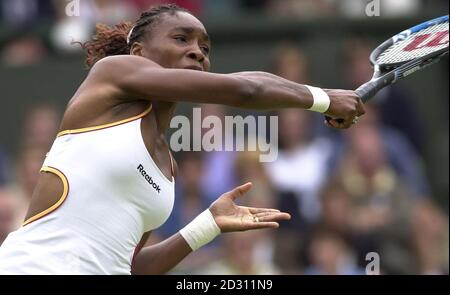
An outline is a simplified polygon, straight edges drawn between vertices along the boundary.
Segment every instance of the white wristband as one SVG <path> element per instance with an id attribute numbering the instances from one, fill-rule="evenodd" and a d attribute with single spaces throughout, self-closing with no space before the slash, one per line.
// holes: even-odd
<path id="1" fill-rule="evenodd" d="M 204 245 L 210 242 L 217 236 L 221 233 L 220 229 L 216 223 L 212 214 L 208 208 L 200 214 L 192 221 L 182 229 L 179 231 L 180 233 L 189 245 L 193 251 L 198 249 Z"/>
<path id="2" fill-rule="evenodd" d="M 311 93 L 313 97 L 313 104 L 308 110 L 314 111 L 316 112 L 325 113 L 328 109 L 330 105 L 330 99 L 326 92 L 322 89 L 320 88 L 307 85 L 303 85 L 308 88 Z"/>

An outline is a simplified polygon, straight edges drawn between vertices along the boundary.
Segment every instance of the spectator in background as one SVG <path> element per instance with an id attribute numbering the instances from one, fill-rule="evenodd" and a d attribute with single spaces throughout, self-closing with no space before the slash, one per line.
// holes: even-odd
<path id="1" fill-rule="evenodd" d="M 52 0 L 0 0 L 0 24 L 2 23 L 10 28 L 17 27 L 26 27 L 30 28 L 37 23 L 41 21 L 47 22 L 53 20 L 55 16 L 54 1 Z"/>
<path id="2" fill-rule="evenodd" d="M 285 42 L 275 48 L 271 64 L 271 72 L 293 82 L 300 83 L 309 84 L 309 85 L 313 84 L 311 76 L 311 69 L 306 56 L 302 49 L 291 43 Z M 312 133 L 319 135 L 323 133 L 329 132 L 329 129 L 325 129 L 323 125 L 323 115 L 314 113 L 311 116 L 314 122 L 312 126 Z"/>
<path id="3" fill-rule="evenodd" d="M 335 173 L 335 182 L 324 193 L 322 206 L 323 212 L 322 221 L 336 231 L 343 232 L 350 237 L 357 251 L 361 265 L 365 264 L 365 255 L 369 252 L 378 252 L 383 259 L 382 267 L 386 273 L 397 274 L 407 274 L 424 273 L 426 269 L 431 269 L 435 272 L 442 271 L 442 260 L 437 257 L 442 255 L 434 250 L 440 248 L 445 239 L 443 235 L 446 222 L 442 215 L 432 203 L 428 195 L 420 195 L 407 178 L 396 170 L 389 155 L 393 142 L 384 136 L 375 118 L 376 114 L 373 110 L 369 109 L 365 118 L 360 121 L 355 128 L 346 132 L 346 145 Z M 414 221 L 421 218 L 415 216 L 420 216 L 425 221 L 420 224 Z M 403 162 L 413 162 L 418 160 L 411 157 Z M 402 153 L 401 146 L 397 146 L 398 152 Z M 405 154 L 412 155 L 406 151 Z"/>
<path id="4" fill-rule="evenodd" d="M 31 200 L 34 188 L 37 185 L 40 169 L 44 161 L 46 154 L 51 149 L 51 144 L 56 136 L 58 128 L 60 115 L 57 109 L 53 105 L 46 103 L 40 103 L 30 107 L 26 113 L 22 131 L 21 140 L 19 144 L 20 148 L 16 158 L 15 173 L 13 176 L 11 187 L 11 193 L 23 204 L 21 214 L 22 221 L 24 220 L 28 205 Z"/>
<path id="5" fill-rule="evenodd" d="M 259 260 L 256 249 L 258 245 L 258 240 L 255 236 L 257 232 L 247 232 L 244 234 L 239 234 L 231 233 L 227 234 L 222 237 L 223 243 L 222 252 L 219 259 L 198 270 L 195 274 L 214 275 L 276 275 L 280 273 L 277 267 L 271 263 L 265 260 Z"/>
<path id="6" fill-rule="evenodd" d="M 292 44 L 288 43 L 283 43 L 278 46 L 275 50 L 271 67 L 274 74 L 279 75 L 284 78 L 297 83 L 304 83 L 306 84 L 311 83 L 310 71 L 308 61 L 301 49 Z"/>
<path id="7" fill-rule="evenodd" d="M 305 242 L 304 235 L 320 216 L 320 203 L 317 196 L 322 184 L 327 180 L 327 162 L 332 150 L 331 142 L 326 138 L 318 137 L 315 129 L 314 114 L 289 109 L 277 111 L 279 122 L 279 151 L 277 161 L 266 164 L 268 175 L 279 195 L 277 207 L 290 213 L 292 217 L 290 225 L 282 225 L 276 234 L 275 257 L 276 262 L 285 273 L 299 273 L 304 263 Z M 284 44 L 276 49 L 272 67 L 273 73 L 291 81 L 308 84 L 310 80 L 307 60 L 299 48 L 289 44 Z"/>
<path id="8" fill-rule="evenodd" d="M 276 192 L 273 188 L 270 178 L 266 170 L 266 168 L 260 160 L 260 153 L 257 151 L 246 151 L 237 153 L 234 163 L 234 173 L 237 178 L 237 182 L 252 182 L 255 187 L 252 191 L 248 193 L 245 201 L 255 207 L 264 206 L 274 206 L 277 202 Z"/>
<path id="9" fill-rule="evenodd" d="M 244 201 L 246 206 L 251 207 L 271 207 L 279 204 L 278 197 L 278 193 L 273 187 L 265 167 L 261 161 L 260 163 L 260 152 L 256 151 L 245 151 L 237 154 L 234 164 L 234 172 L 237 178 L 238 183 L 251 181 L 254 186 L 254 190 L 250 191 Z M 254 244 L 252 254 L 254 259 L 263 265 L 275 267 L 274 264 L 275 239 L 276 235 L 271 231 L 262 230 L 252 235 Z M 289 253 L 282 253 L 288 257 Z M 280 227 L 285 223 L 281 222 Z"/>
<path id="10" fill-rule="evenodd" d="M 42 147 L 27 147 L 20 152 L 16 161 L 16 171 L 12 177 L 12 181 L 10 184 L 3 186 L 0 183 L 0 245 L 9 233 L 19 228 L 23 223 L 31 200 L 34 187 L 36 186 L 38 181 L 39 171 L 44 160 L 47 149 L 42 149 Z"/>
<path id="11" fill-rule="evenodd" d="M 349 238 L 349 230 L 352 220 L 352 202 L 351 197 L 347 190 L 345 185 L 341 182 L 341 178 L 340 180 L 334 179 L 330 179 L 323 187 L 320 196 L 322 216 L 319 222 L 323 227 L 338 233 L 345 238 Z"/>
<path id="12" fill-rule="evenodd" d="M 24 119 L 21 142 L 21 146 L 29 147 L 41 147 L 44 149 L 49 149 L 56 136 L 59 124 L 60 113 L 56 107 L 49 103 L 41 102 L 30 107 L 26 113 Z"/>
<path id="13" fill-rule="evenodd" d="M 222 149 L 218 151 L 208 152 L 203 154 L 204 164 L 204 173 L 202 179 L 202 190 L 209 202 L 213 201 L 230 187 L 234 186 L 238 183 L 236 177 L 234 167 L 235 160 L 237 152 L 232 151 L 225 151 L 224 146 L 225 142 L 222 142 Z M 203 120 L 209 116 L 213 116 L 219 119 L 223 128 L 225 125 L 226 108 L 221 105 L 206 104 L 208 105 L 202 105 L 201 109 L 202 119 Z M 211 128 L 202 128 L 202 137 Z M 224 134 L 225 140 L 230 136 Z"/>
<path id="14" fill-rule="evenodd" d="M 267 164 L 269 175 L 277 190 L 283 193 L 293 193 L 297 200 L 297 207 L 303 220 L 312 224 L 318 216 L 320 206 L 316 194 L 326 177 L 326 162 L 331 150 L 330 142 L 326 139 L 317 137 L 313 125 L 313 114 L 287 109 L 278 112 L 279 120 L 279 137 L 280 149 L 277 161 Z M 296 83 L 310 83 L 309 67 L 306 58 L 299 48 L 289 44 L 283 44 L 275 50 L 273 66 L 273 73 Z"/>
<path id="15" fill-rule="evenodd" d="M 33 188 L 36 183 L 39 170 L 43 160 L 43 152 L 39 152 L 39 156 L 41 161 L 32 168 L 33 165 L 21 166 L 26 163 L 21 161 L 22 162 L 18 166 L 16 175 L 11 175 L 12 169 L 7 168 L 6 163 L 2 163 L 3 159 L 0 153 L 0 246 L 9 233 L 17 229 L 22 225 L 28 206 Z"/>
<path id="16" fill-rule="evenodd" d="M 370 126 L 370 130 L 374 130 L 382 144 L 386 160 L 390 164 L 392 169 L 398 174 L 402 182 L 407 186 L 411 193 L 413 198 L 427 198 L 431 194 L 427 178 L 426 178 L 422 164 L 422 160 L 411 144 L 403 134 L 394 129 L 384 125 L 381 121 L 377 105 L 367 104 L 366 107 L 368 110 L 367 118 L 359 125 Z M 329 166 L 331 170 L 335 169 L 338 162 L 341 161 L 342 154 L 348 147 L 345 141 L 339 145 L 339 138 L 336 139 L 335 148 L 329 162 Z"/>
<path id="17" fill-rule="evenodd" d="M 328 139 L 316 137 L 311 131 L 312 121 L 309 113 L 291 109 L 287 109 L 278 112 L 279 120 L 279 138 L 280 148 L 277 160 L 267 164 L 270 179 L 274 184 L 277 190 L 285 193 L 290 192 L 295 195 L 297 202 L 297 210 L 299 210 L 302 220 L 308 224 L 314 223 L 320 215 L 320 204 L 318 201 L 317 193 L 327 177 L 327 163 L 332 151 L 331 143 Z"/>
<path id="18" fill-rule="evenodd" d="M 45 146 L 25 146 L 19 153 L 17 160 L 16 175 L 14 183 L 15 187 L 15 194 L 19 196 L 28 202 L 30 201 L 33 193 L 33 191 L 37 184 L 39 176 L 39 172 L 41 168 L 48 150 Z"/>
<path id="19" fill-rule="evenodd" d="M 55 12 L 52 0 L 0 0 L 0 25 L 4 26 L 8 29 L 6 33 L 6 39 L 10 40 L 0 52 L 1 59 L 3 63 L 12 66 L 19 66 L 35 64 L 40 62 L 47 54 L 47 49 L 43 41 L 43 37 L 39 36 L 39 31 L 34 29 L 43 24 L 51 24 L 55 16 Z"/>
<path id="20" fill-rule="evenodd" d="M 444 215 L 438 207 L 434 203 L 429 200 L 416 203 L 412 214 L 413 246 L 418 262 L 418 273 L 423 274 L 449 274 L 449 227 L 448 216 Z"/>
<path id="21" fill-rule="evenodd" d="M 315 230 L 309 244 L 308 250 L 310 259 L 310 266 L 305 269 L 304 274 L 309 275 L 361 275 L 365 274 L 363 269 L 357 266 L 355 255 L 352 250 L 350 245 L 346 241 L 339 233 L 326 229 L 318 228 L 320 229 Z"/>
<path id="22" fill-rule="evenodd" d="M 413 274 L 439 274 L 448 273 L 448 233 L 448 222 L 434 205 L 428 201 L 411 204 L 403 204 L 400 212 L 395 211 L 388 214 L 386 210 L 375 204 L 357 205 L 361 201 L 349 192 L 348 184 L 346 185 L 340 180 L 335 179 L 326 185 L 322 194 L 322 216 L 320 225 L 340 235 L 356 248 L 360 266 L 367 264 L 365 257 L 368 252 L 378 252 L 382 258 L 382 272 L 394 274 L 406 273 Z M 403 229 L 392 222 L 394 214 L 398 217 L 402 214 L 404 219 Z M 378 227 L 379 231 L 369 233 L 369 227 Z M 399 248 L 399 243 L 402 244 L 403 249 Z M 412 211 L 406 213 L 407 208 Z M 388 229 L 393 226 L 397 229 Z"/>
<path id="23" fill-rule="evenodd" d="M 358 243 L 357 247 L 359 251 L 360 260 L 362 264 L 366 253 L 374 251 L 379 253 L 384 259 L 384 268 L 393 273 L 414 273 L 415 265 L 411 264 L 412 258 L 410 243 L 402 243 L 411 240 L 411 232 L 409 228 L 411 205 L 417 197 L 413 195 L 405 185 L 402 178 L 393 168 L 388 159 L 379 130 L 370 121 L 362 120 L 352 133 L 348 131 L 346 139 L 348 143 L 335 175 L 341 180 L 350 196 L 352 203 L 352 217 L 351 224 L 353 233 L 357 236 L 354 240 Z M 389 246 L 392 252 L 385 250 Z"/>
<path id="24" fill-rule="evenodd" d="M 15 230 L 20 227 L 23 221 L 23 212 L 24 207 L 23 207 L 20 199 L 13 194 L 5 187 L 0 186 L 0 246 L 8 235 L 11 232 Z"/>
<path id="25" fill-rule="evenodd" d="M 32 34 L 25 34 L 18 37 L 10 42 L 0 51 L 0 55 L 2 63 L 9 66 L 17 67 L 37 64 L 42 61 L 47 54 L 47 49 L 42 41 L 39 37 Z"/>

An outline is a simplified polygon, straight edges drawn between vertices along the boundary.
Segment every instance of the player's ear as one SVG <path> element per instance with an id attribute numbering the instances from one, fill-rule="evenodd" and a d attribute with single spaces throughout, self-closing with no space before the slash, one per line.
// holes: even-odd
<path id="1" fill-rule="evenodd" d="M 130 55 L 143 56 L 144 47 L 143 47 L 142 43 L 138 42 L 134 42 L 132 46 L 130 51 Z"/>

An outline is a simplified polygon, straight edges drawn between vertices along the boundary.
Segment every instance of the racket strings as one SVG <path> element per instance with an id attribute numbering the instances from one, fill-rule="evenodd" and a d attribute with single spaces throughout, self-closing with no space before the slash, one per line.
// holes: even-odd
<path id="1" fill-rule="evenodd" d="M 378 56 L 377 61 L 378 65 L 386 65 L 405 62 L 425 56 L 431 53 L 448 47 L 449 35 L 448 36 L 449 26 L 448 21 L 443 23 L 437 24 L 412 34 L 405 39 L 395 43 Z M 427 46 L 432 40 L 439 37 L 442 38 L 435 41 L 440 45 Z M 441 35 L 444 30 L 447 34 Z M 424 37 L 420 37 L 421 35 L 425 35 Z M 428 38 L 425 36 L 428 35 Z"/>

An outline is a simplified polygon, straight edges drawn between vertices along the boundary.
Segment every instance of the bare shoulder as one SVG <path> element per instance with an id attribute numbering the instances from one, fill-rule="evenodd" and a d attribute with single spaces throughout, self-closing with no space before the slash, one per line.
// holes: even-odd
<path id="1" fill-rule="evenodd" d="M 123 71 L 134 71 L 142 67 L 150 67 L 161 68 L 161 66 L 154 62 L 146 58 L 140 56 L 126 55 L 118 55 L 114 56 L 109 56 L 102 59 L 95 63 L 91 70 L 92 73 L 107 73 L 111 74 L 118 73 L 123 73 Z"/>
<path id="2" fill-rule="evenodd" d="M 88 85 L 94 85 L 97 87 L 101 85 L 112 87 L 122 84 L 124 78 L 129 76 L 143 69 L 154 68 L 162 68 L 158 64 L 144 57 L 127 55 L 118 55 L 114 56 L 109 56 L 102 59 L 95 63 L 90 70 L 86 80 Z"/>

